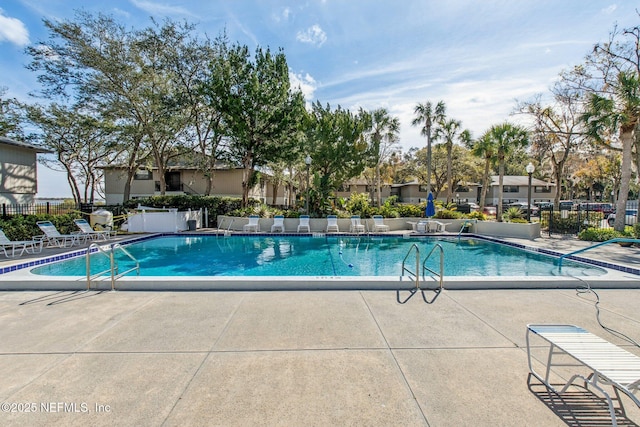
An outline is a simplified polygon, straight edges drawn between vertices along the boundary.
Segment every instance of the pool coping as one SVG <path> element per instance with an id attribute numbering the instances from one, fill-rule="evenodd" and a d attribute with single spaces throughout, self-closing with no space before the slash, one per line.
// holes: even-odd
<path id="1" fill-rule="evenodd" d="M 220 276 L 169 276 L 123 276 L 113 287 L 109 276 L 91 281 L 91 289 L 104 290 L 165 290 L 176 291 L 219 290 L 223 291 L 248 290 L 405 290 L 417 289 L 415 281 L 404 276 L 252 276 L 242 277 Z M 566 259 L 602 268 L 607 272 L 603 275 L 581 277 L 559 276 L 444 276 L 444 289 L 544 289 L 575 288 L 579 282 L 588 282 L 589 286 L 601 288 L 640 288 L 640 269 L 577 256 L 565 256 Z M 69 276 L 41 276 L 29 272 L 34 267 L 86 255 L 88 249 L 93 253 L 100 250 L 94 247 L 78 249 L 0 268 L 0 290 L 87 290 L 87 277 Z M 356 234 L 348 233 L 233 233 L 233 236 L 290 237 L 330 236 L 335 237 L 361 237 L 458 238 L 461 234 L 441 233 L 405 233 L 401 234 L 377 233 Z M 566 254 L 556 251 L 472 233 L 463 233 L 464 237 L 493 242 L 532 252 L 558 257 Z M 164 236 L 203 237 L 203 233 L 155 233 L 116 242 L 124 246 Z M 423 283 L 421 287 L 426 290 L 438 288 L 436 281 L 431 285 Z M 110 247 L 114 242 L 106 242 L 99 246 Z"/>

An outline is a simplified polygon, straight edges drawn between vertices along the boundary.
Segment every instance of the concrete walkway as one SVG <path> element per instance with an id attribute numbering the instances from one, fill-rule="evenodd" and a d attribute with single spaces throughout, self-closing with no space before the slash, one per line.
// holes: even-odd
<path id="1" fill-rule="evenodd" d="M 526 426 L 607 425 L 609 418 L 600 398 L 576 386 L 564 399 L 547 392 L 536 380 L 529 381 L 525 345 L 525 325 L 531 322 L 556 322 L 577 324 L 640 355 L 640 350 L 603 330 L 597 323 L 594 294 L 579 294 L 572 290 L 443 291 L 430 305 L 424 302 L 422 295 L 389 291 L 240 292 L 0 292 L 0 425 L 143 426 L 249 426 L 335 425 L 390 426 Z M 640 317 L 637 290 L 599 290 L 601 319 L 607 325 L 640 341 Z M 637 425 L 640 416 L 627 399 L 628 416 L 619 418 L 620 425 Z M 536 357 L 543 358 L 542 348 L 536 350 Z M 426 292 L 425 297 L 430 300 L 436 295 Z"/>

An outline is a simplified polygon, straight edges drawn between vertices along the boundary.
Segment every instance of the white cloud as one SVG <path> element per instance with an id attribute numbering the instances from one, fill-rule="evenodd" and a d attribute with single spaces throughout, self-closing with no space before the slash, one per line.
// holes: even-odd
<path id="1" fill-rule="evenodd" d="M 143 10 L 153 15 L 162 15 L 166 16 L 171 15 L 179 15 L 194 16 L 190 11 L 182 7 L 172 6 L 165 4 L 156 3 L 152 1 L 142 0 L 132 0 L 132 4 L 138 8 Z"/>
<path id="2" fill-rule="evenodd" d="M 608 7 L 604 9 L 602 9 L 602 13 L 603 12 L 606 14 L 610 14 L 614 13 L 617 9 L 617 5 L 615 4 L 613 4 Z"/>
<path id="3" fill-rule="evenodd" d="M 309 104 L 315 101 L 315 97 L 314 93 L 317 88 L 317 84 L 314 78 L 310 74 L 306 73 L 304 76 L 300 74 L 295 74 L 291 72 L 289 74 L 291 88 L 299 88 L 303 94 L 308 105 Z"/>
<path id="4" fill-rule="evenodd" d="M 327 39 L 327 35 L 318 24 L 314 24 L 305 31 L 301 31 L 297 33 L 296 39 L 301 42 L 313 44 L 319 47 L 325 43 Z"/>
<path id="5" fill-rule="evenodd" d="M 30 43 L 29 37 L 29 33 L 23 22 L 18 19 L 9 17 L 4 15 L 2 10 L 0 8 L 0 42 L 4 41 L 8 41 L 19 46 L 24 46 Z"/>
<path id="6" fill-rule="evenodd" d="M 272 17 L 275 22 L 279 23 L 284 21 L 284 22 L 288 21 L 292 13 L 291 8 L 287 7 L 282 10 L 282 12 L 278 14 L 276 13 L 273 14 Z"/>

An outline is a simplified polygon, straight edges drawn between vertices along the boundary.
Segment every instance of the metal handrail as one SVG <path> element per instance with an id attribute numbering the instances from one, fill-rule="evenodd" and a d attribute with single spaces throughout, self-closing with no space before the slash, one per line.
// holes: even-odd
<path id="1" fill-rule="evenodd" d="M 87 289 L 90 289 L 91 283 L 92 280 L 103 275 L 108 272 L 110 272 L 111 280 L 111 290 L 115 290 L 115 281 L 121 277 L 134 270 L 136 270 L 138 276 L 140 271 L 139 263 L 127 250 L 117 243 L 110 246 L 108 250 L 93 242 L 88 248 L 86 254 Z M 109 258 L 110 268 L 106 270 L 91 275 L 91 268 L 90 270 L 91 262 L 91 253 L 93 248 L 97 249 L 96 253 L 101 253 Z M 131 260 L 135 262 L 136 266 L 121 273 L 118 273 L 118 266 L 115 260 L 114 252 L 117 248 L 128 256 Z"/>
<path id="2" fill-rule="evenodd" d="M 415 280 L 416 289 L 420 288 L 419 287 L 420 257 L 420 252 L 419 248 L 417 244 L 413 243 L 404 258 L 402 263 L 402 267 L 401 276 L 404 276 L 405 271 L 410 275 L 414 276 Z M 415 273 L 407 268 L 405 264 L 411 253 L 415 248 L 416 268 Z"/>
<path id="3" fill-rule="evenodd" d="M 114 281 L 132 271 L 136 270 L 138 276 L 139 275 L 140 269 L 138 260 L 131 255 L 129 251 L 128 251 L 123 247 L 117 243 L 112 246 L 112 255 L 115 249 L 119 249 L 133 261 L 135 262 L 135 266 L 121 273 L 117 273 L 115 276 L 112 270 L 112 290 L 114 286 Z M 117 272 L 119 267 L 115 263 L 115 271 Z"/>
<path id="4" fill-rule="evenodd" d="M 640 239 L 624 238 L 615 238 L 597 244 L 592 246 L 573 251 L 569 253 L 559 256 L 559 267 L 562 267 L 562 262 L 564 258 L 580 253 L 611 243 L 625 242 L 630 243 L 635 243 L 640 244 Z"/>
<path id="5" fill-rule="evenodd" d="M 111 253 L 107 252 L 103 247 L 93 242 L 88 248 L 86 254 L 86 263 L 87 285 L 87 289 L 90 289 L 91 280 L 96 278 L 108 272 L 112 271 L 113 267 L 113 262 Z M 97 249 L 96 253 L 100 253 L 106 256 L 110 259 L 110 268 L 106 270 L 91 275 L 90 264 L 91 266 L 90 260 L 90 256 L 93 248 Z"/>
<path id="6" fill-rule="evenodd" d="M 423 262 L 423 276 L 426 276 L 424 272 L 428 271 L 439 278 L 439 285 L 440 291 L 443 287 L 444 265 L 444 251 L 441 245 L 436 243 L 429 253 L 425 258 Z M 439 261 L 439 272 L 434 271 L 426 265 L 427 262 L 436 249 L 439 249 L 440 258 Z"/>

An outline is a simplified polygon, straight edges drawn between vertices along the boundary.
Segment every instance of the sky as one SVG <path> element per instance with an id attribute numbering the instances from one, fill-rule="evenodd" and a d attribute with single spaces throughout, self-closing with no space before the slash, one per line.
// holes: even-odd
<path id="1" fill-rule="evenodd" d="M 42 20 L 73 20 L 77 10 L 110 15 L 127 28 L 143 28 L 151 25 L 151 17 L 162 22 L 165 18 L 197 24 L 197 31 L 214 38 L 225 30 L 230 41 L 247 45 L 252 51 L 258 46 L 284 50 L 290 70 L 291 82 L 302 89 L 308 103 L 316 101 L 353 110 L 385 108 L 401 121 L 400 144 L 404 151 L 412 147 L 422 147 L 427 144 L 418 127 L 411 126 L 417 103 L 445 101 L 448 117 L 459 120 L 477 138 L 492 125 L 507 121 L 516 123 L 523 118 L 512 115 L 517 102 L 529 101 L 539 94 L 546 96 L 561 71 L 580 64 L 596 43 L 605 42 L 616 25 L 621 28 L 638 25 L 637 2 L 628 0 L 294 0 L 113 0 L 107 2 L 90 0 L 0 0 L 0 86 L 7 89 L 6 97 L 14 97 L 25 102 L 36 102 L 29 94 L 40 88 L 35 75 L 25 68 L 30 59 L 24 52 L 26 46 L 47 40 L 49 35 Z M 71 197 L 64 175 L 40 165 L 38 197 Z"/>

